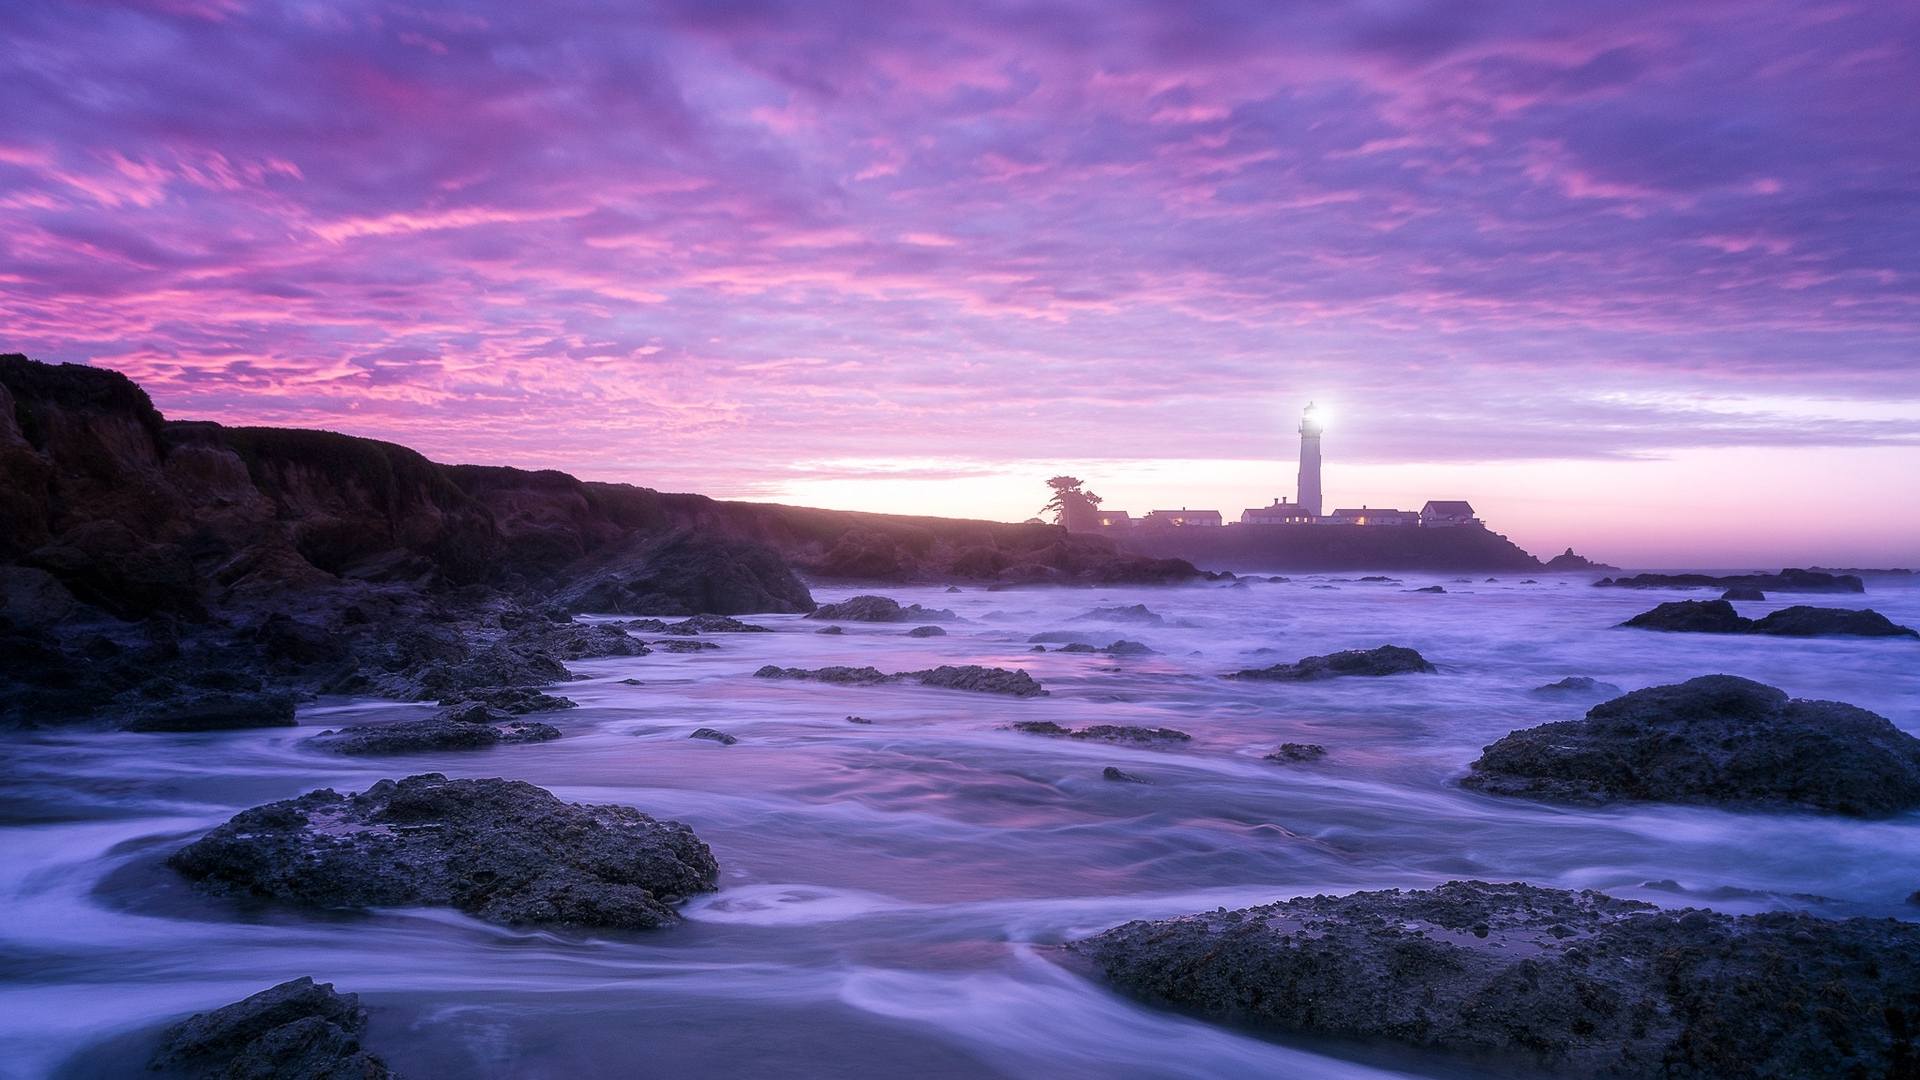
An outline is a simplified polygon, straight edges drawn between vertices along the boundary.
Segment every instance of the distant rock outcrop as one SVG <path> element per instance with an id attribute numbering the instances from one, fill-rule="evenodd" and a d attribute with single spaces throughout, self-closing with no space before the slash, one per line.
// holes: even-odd
<path id="1" fill-rule="evenodd" d="M 1242 670 L 1224 676 L 1232 679 L 1279 681 L 1307 681 L 1349 676 L 1385 676 L 1406 673 L 1433 673 L 1438 670 L 1415 650 L 1386 644 L 1369 650 L 1347 650 L 1325 655 L 1308 656 L 1294 663 L 1282 663 L 1263 668 Z"/>
<path id="2" fill-rule="evenodd" d="M 570 804 L 531 784 L 497 779 L 451 780 L 438 773 L 378 782 L 363 793 L 342 796 L 329 788 L 248 810 L 178 851 L 167 861 L 175 870 L 213 890 L 326 908 L 444 906 L 496 923 L 619 928 L 655 927 L 678 920 L 672 905 L 694 893 L 714 890 L 718 869 L 708 848 L 683 823 L 660 821 L 627 806 Z"/>
<path id="3" fill-rule="evenodd" d="M 785 668 L 775 665 L 765 665 L 753 673 L 760 678 L 823 682 L 844 685 L 872 685 L 891 682 L 914 682 L 931 687 L 1023 697 L 1045 696 L 1049 692 L 1026 672 L 978 665 L 944 665 L 929 669 L 888 674 L 870 666 L 862 667 L 835 666 L 817 669 Z"/>
<path id="4" fill-rule="evenodd" d="M 1668 911 L 1595 893 L 1459 880 L 1432 889 L 1305 897 L 1250 908 L 1128 923 L 1066 946 L 1070 957 L 1128 994 L 1239 1026 L 1354 1042 L 1382 1040 L 1460 1056 L 1461 1061 L 1585 1078 L 1896 1076 L 1912 1068 L 1914 1002 L 1920 999 L 1920 924 L 1884 919 L 1827 920 L 1794 913 L 1731 915 L 1701 910 Z"/>
<path id="5" fill-rule="evenodd" d="M 1738 575 L 1718 576 L 1703 574 L 1665 574 L 1645 573 L 1623 578 L 1603 578 L 1593 583 L 1597 587 L 1641 588 L 1707 588 L 1724 589 L 1741 586 L 1756 588 L 1768 592 L 1860 593 L 1865 591 L 1861 577 L 1848 574 L 1833 574 L 1789 567 L 1776 574 L 1757 573 Z"/>
<path id="6" fill-rule="evenodd" d="M 1552 557 L 1543 564 L 1542 568 L 1550 572 L 1616 571 L 1621 568 L 1588 559 L 1575 553 L 1569 546 L 1562 554 Z"/>
<path id="7" fill-rule="evenodd" d="M 1663 603 L 1624 622 L 1620 626 L 1663 631 L 1803 637 L 1842 636 L 1920 638 L 1920 631 L 1896 624 L 1872 609 L 1825 608 L 1801 605 L 1780 609 L 1757 620 L 1741 617 L 1727 600 L 1681 601 Z"/>
<path id="8" fill-rule="evenodd" d="M 211 1078 L 289 1078 L 293 1080 L 399 1080 L 382 1059 L 364 1050 L 360 1044 L 369 1020 L 356 994 L 337 994 L 331 984 L 315 984 L 310 977 L 300 977 L 264 990 L 236 1003 L 193 1016 L 168 1028 L 149 1064 L 149 1070 Z"/>
<path id="9" fill-rule="evenodd" d="M 865 622 L 904 622 L 931 623 L 956 621 L 959 617 L 951 610 L 926 608 L 918 604 L 902 605 L 888 597 L 876 595 L 859 595 L 844 601 L 819 606 L 807 617 L 826 621 Z"/>
<path id="10" fill-rule="evenodd" d="M 342 729 L 324 731 L 305 740 L 305 745 L 321 751 L 350 755 L 479 749 L 505 744 L 547 741 L 561 737 L 561 732 L 548 724 L 523 720 L 478 702 L 449 708 L 431 717 L 394 722 L 348 726 Z"/>
<path id="11" fill-rule="evenodd" d="M 1558 722 L 1516 731 L 1486 747 L 1462 784 L 1489 794 L 1587 804 L 1629 800 L 1831 812 L 1855 816 L 1884 816 L 1920 806 L 1920 741 L 1872 712 L 1839 702 L 1790 699 L 1784 692 L 1748 679 L 1711 674 L 1682 683 L 1639 690 L 1592 707 L 1583 720 Z"/>

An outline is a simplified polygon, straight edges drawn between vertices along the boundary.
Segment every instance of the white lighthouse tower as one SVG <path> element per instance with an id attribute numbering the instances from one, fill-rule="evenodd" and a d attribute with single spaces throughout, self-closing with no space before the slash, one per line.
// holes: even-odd
<path id="1" fill-rule="evenodd" d="M 1305 513 L 1317 518 L 1323 515 L 1321 479 L 1321 436 L 1324 428 L 1317 416 L 1314 404 L 1310 402 L 1304 411 L 1299 428 L 1301 439 L 1298 479 L 1298 502 Z"/>

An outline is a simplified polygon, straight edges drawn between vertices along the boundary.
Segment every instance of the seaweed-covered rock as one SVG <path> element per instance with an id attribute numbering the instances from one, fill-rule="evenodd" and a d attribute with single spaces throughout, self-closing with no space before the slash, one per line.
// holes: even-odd
<path id="1" fill-rule="evenodd" d="M 452 707 L 478 704 L 513 715 L 565 710 L 577 707 L 577 703 L 568 698 L 525 687 L 497 687 L 455 691 L 440 700 L 442 706 Z"/>
<path id="2" fill-rule="evenodd" d="M 1297 763 L 1318 760 L 1327 754 L 1325 747 L 1319 744 L 1289 742 L 1283 744 L 1275 751 L 1264 756 L 1264 760 L 1287 763 Z"/>
<path id="3" fill-rule="evenodd" d="M 715 742 L 725 745 L 734 745 L 739 741 L 737 737 L 729 733 L 710 727 L 700 727 L 691 733 L 689 738 L 706 740 Z"/>
<path id="4" fill-rule="evenodd" d="M 677 920 L 672 905 L 694 893 L 714 890 L 718 870 L 709 848 L 683 823 L 658 820 L 627 806 L 568 804 L 535 785 L 500 779 L 453 780 L 434 773 L 378 782 L 361 794 L 342 795 L 328 788 L 245 811 L 172 855 L 168 865 L 209 889 L 323 908 L 446 906 L 496 923 L 621 928 L 655 927 Z"/>
<path id="5" fill-rule="evenodd" d="M 548 724 L 524 720 L 476 701 L 444 710 L 431 717 L 383 723 L 353 725 L 337 730 L 327 730 L 304 741 L 314 749 L 349 755 L 479 749 L 505 744 L 547 741 L 561 737 L 561 732 Z"/>
<path id="6" fill-rule="evenodd" d="M 841 602 L 822 605 L 809 614 L 809 618 L 831 621 L 874 622 L 908 622 L 927 623 L 956 621 L 959 617 L 949 609 L 930 609 L 917 604 L 903 606 L 891 598 L 871 594 L 856 596 Z"/>
<path id="7" fill-rule="evenodd" d="M 926 686 L 975 692 L 1003 694 L 1018 697 L 1046 696 L 1049 692 L 1026 672 L 978 665 L 943 665 L 935 668 L 903 673 L 901 677 L 916 681 Z"/>
<path id="8" fill-rule="evenodd" d="M 754 674 L 758 678 L 812 681 L 848 685 L 872 685 L 890 681 L 893 677 L 873 667 L 831 666 L 817 669 L 787 668 L 769 664 L 761 667 Z"/>
<path id="9" fill-rule="evenodd" d="M 1511 733 L 1486 748 L 1462 784 L 1487 793 L 1563 802 L 1594 803 L 1635 800 L 1826 811 L 1857 816 L 1879 816 L 1920 806 L 1920 741 L 1874 713 L 1838 702 L 1789 699 L 1784 692 L 1748 679 L 1711 674 L 1677 684 L 1642 689 L 1594 706 L 1582 720 L 1552 723 Z"/>
<path id="10" fill-rule="evenodd" d="M 1068 945 L 1069 955 L 1129 994 L 1236 1024 L 1348 1040 L 1384 1040 L 1455 1054 L 1482 1064 L 1542 1070 L 1557 1076 L 1640 1078 L 1895 1076 L 1913 1067 L 1915 1002 L 1920 999 L 1920 925 L 1892 920 L 1828 920 L 1788 913 L 1737 916 L 1699 910 L 1671 911 L 1599 894 L 1508 884 L 1453 882 L 1431 890 L 1362 892 L 1343 897 L 1313 896 L 1251 908 L 1129 923 Z"/>
<path id="11" fill-rule="evenodd" d="M 1415 650 L 1386 644 L 1370 650 L 1347 650 L 1330 654 L 1304 657 L 1297 662 L 1276 664 L 1266 668 L 1241 670 L 1225 676 L 1236 679 L 1284 681 L 1308 681 L 1347 676 L 1385 676 L 1406 673 L 1434 673 L 1437 669 Z"/>
<path id="12" fill-rule="evenodd" d="M 1054 737 L 1113 742 L 1190 742 L 1191 736 L 1185 732 L 1170 728 L 1101 724 L 1078 729 L 1071 729 L 1050 721 L 1021 721 L 1008 726 L 1013 730 Z"/>
<path id="13" fill-rule="evenodd" d="M 719 644 L 690 638 L 677 638 L 655 641 L 654 647 L 665 652 L 681 654 L 715 650 L 720 648 Z"/>
<path id="14" fill-rule="evenodd" d="M 1126 772 L 1114 766 L 1106 766 L 1102 772 L 1103 779 L 1115 782 L 1149 785 L 1150 781 L 1140 776 Z"/>
<path id="15" fill-rule="evenodd" d="M 205 1078 L 285 1078 L 289 1080 L 391 1080 L 396 1076 L 381 1059 L 364 1050 L 359 1043 L 369 1022 L 356 994 L 337 994 L 331 984 L 315 984 L 310 977 L 300 977 L 264 990 L 236 1003 L 195 1015 L 167 1029 L 148 1067 Z"/>
<path id="16" fill-rule="evenodd" d="M 1753 624 L 1751 620 L 1739 615 L 1730 602 L 1724 600 L 1663 602 L 1650 610 L 1636 615 L 1619 625 L 1626 627 L 1671 632 L 1722 633 L 1734 634 L 1750 632 Z"/>
<path id="17" fill-rule="evenodd" d="M 726 615 L 700 614 L 659 628 L 657 632 L 681 636 L 718 633 L 755 633 L 772 632 L 770 627 L 748 623 Z"/>

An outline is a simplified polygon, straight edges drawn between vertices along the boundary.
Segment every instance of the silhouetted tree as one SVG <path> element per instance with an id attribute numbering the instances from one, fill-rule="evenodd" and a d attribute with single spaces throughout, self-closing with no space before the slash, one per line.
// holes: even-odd
<path id="1" fill-rule="evenodd" d="M 1046 481 L 1053 494 L 1039 512 L 1043 515 L 1051 514 L 1055 523 L 1074 529 L 1092 528 L 1095 524 L 1094 516 L 1102 498 L 1096 494 L 1083 490 L 1083 480 L 1069 476 L 1056 476 Z"/>

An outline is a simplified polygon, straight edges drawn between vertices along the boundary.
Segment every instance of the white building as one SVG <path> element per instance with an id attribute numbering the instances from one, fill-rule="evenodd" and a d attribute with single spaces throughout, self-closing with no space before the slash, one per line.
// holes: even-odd
<path id="1" fill-rule="evenodd" d="M 1155 510 L 1148 513 L 1142 520 L 1143 525 L 1153 525 L 1179 527 L 1219 527 L 1224 524 L 1222 514 L 1216 510 L 1189 510 L 1184 508 L 1179 510 Z"/>
<path id="2" fill-rule="evenodd" d="M 1284 497 L 1275 500 L 1270 506 L 1244 509 L 1239 520 L 1241 524 L 1257 525 L 1312 524 L 1315 520 L 1314 515 L 1301 504 L 1287 502 Z"/>
<path id="3" fill-rule="evenodd" d="M 1448 527 L 1481 526 L 1482 522 L 1476 516 L 1469 502 L 1461 500 L 1444 500 L 1440 501 L 1428 501 L 1419 514 L 1420 524 L 1425 527 Z"/>
<path id="4" fill-rule="evenodd" d="M 1420 514 L 1409 511 L 1364 507 L 1356 509 L 1336 509 L 1333 514 L 1320 520 L 1325 524 L 1363 526 L 1419 526 L 1422 520 Z"/>

